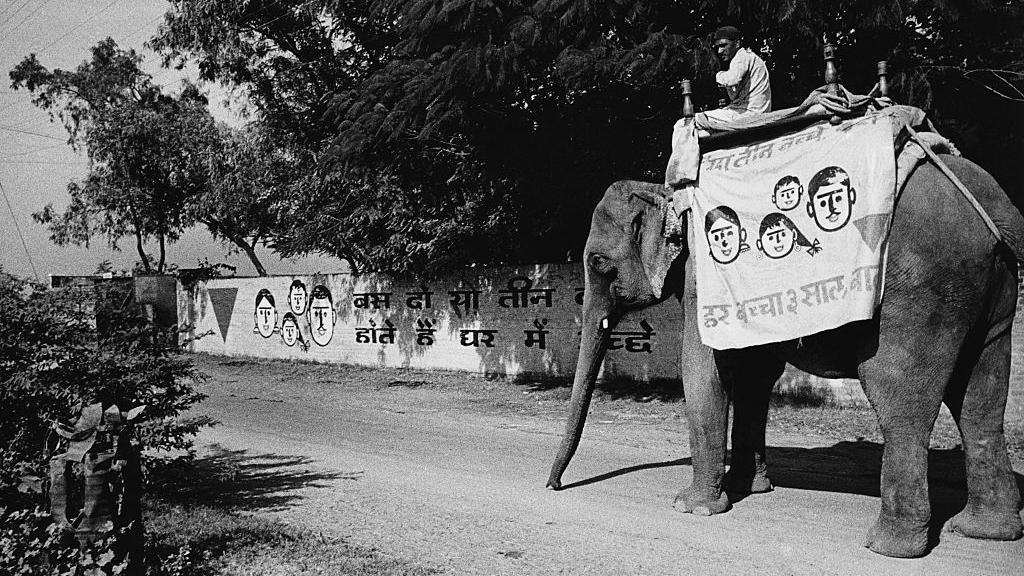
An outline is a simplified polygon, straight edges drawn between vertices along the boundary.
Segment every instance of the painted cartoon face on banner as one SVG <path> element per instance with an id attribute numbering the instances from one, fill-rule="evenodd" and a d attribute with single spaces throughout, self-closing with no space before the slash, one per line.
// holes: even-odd
<path id="1" fill-rule="evenodd" d="M 772 196 L 772 201 L 779 210 L 784 211 L 788 211 L 793 209 L 799 205 L 801 196 L 804 190 L 802 185 L 797 177 L 789 175 L 782 178 L 775 184 Z"/>
<path id="2" fill-rule="evenodd" d="M 253 332 L 260 334 L 263 338 L 268 338 L 278 331 L 277 323 L 278 315 L 276 308 L 274 297 L 269 290 L 264 288 L 258 292 L 255 299 L 254 322 L 254 327 Z"/>
<path id="3" fill-rule="evenodd" d="M 849 176 L 845 170 L 834 165 L 818 171 L 811 180 L 808 186 L 808 198 L 807 211 L 809 216 L 814 219 L 819 228 L 824 231 L 831 232 L 843 228 L 849 221 L 852 215 L 852 209 L 856 199 L 855 189 L 851 186 Z"/>
<path id="4" fill-rule="evenodd" d="M 711 255 L 717 263 L 726 264 L 735 261 L 742 252 L 750 249 L 746 242 L 746 231 L 741 226 L 736 212 L 727 206 L 722 205 L 708 212 L 705 218 L 705 229 Z"/>
<path id="5" fill-rule="evenodd" d="M 298 317 L 305 313 L 307 304 L 307 290 L 305 285 L 300 279 L 295 279 L 291 284 L 288 295 L 288 301 L 290 309 L 295 316 Z"/>
<path id="6" fill-rule="evenodd" d="M 758 248 L 768 257 L 774 259 L 780 259 L 790 254 L 795 244 L 797 234 L 795 226 L 789 218 L 780 213 L 773 213 L 766 216 L 761 223 L 759 233 L 759 238 L 756 243 Z"/>
<path id="7" fill-rule="evenodd" d="M 293 346 L 298 342 L 302 341 L 301 333 L 296 316 L 292 312 L 288 312 L 283 315 L 281 326 L 281 334 L 283 342 L 289 347 Z"/>
<path id="8" fill-rule="evenodd" d="M 337 314 L 333 307 L 333 301 L 329 290 L 324 285 L 318 285 L 312 290 L 308 311 L 308 320 L 310 327 L 310 334 L 313 341 L 320 346 L 326 346 L 332 339 L 337 318 Z"/>

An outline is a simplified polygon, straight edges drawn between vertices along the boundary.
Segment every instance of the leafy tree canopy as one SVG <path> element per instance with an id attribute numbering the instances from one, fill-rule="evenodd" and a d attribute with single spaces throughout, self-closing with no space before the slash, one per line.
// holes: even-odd
<path id="1" fill-rule="evenodd" d="M 70 205 L 61 213 L 49 205 L 34 216 L 36 220 L 49 226 L 52 240 L 59 245 L 86 244 L 96 235 L 104 237 L 116 249 L 120 238 L 132 237 L 146 271 L 151 270 L 150 257 L 144 250 L 144 242 L 153 238 L 160 244 L 156 272 L 164 272 L 166 244 L 177 240 L 182 231 L 194 223 L 183 207 L 205 189 L 208 178 L 207 162 L 215 143 L 215 124 L 206 107 L 206 100 L 194 86 L 187 85 L 178 96 L 167 95 L 138 67 L 142 59 L 133 51 L 123 51 L 109 38 L 94 46 L 91 59 L 72 71 L 46 69 L 33 54 L 25 58 L 10 74 L 12 89 L 26 88 L 34 94 L 33 102 L 65 125 L 71 146 L 85 148 L 90 161 L 89 171 L 82 181 L 69 183 Z"/>
<path id="2" fill-rule="evenodd" d="M 679 80 L 694 78 L 697 103 L 714 107 L 720 95 L 713 82 L 714 61 L 708 47 L 708 34 L 720 24 L 733 23 L 747 31 L 746 43 L 762 53 L 770 65 L 776 108 L 795 105 L 821 83 L 823 41 L 838 45 L 843 83 L 856 92 L 867 92 L 874 82 L 876 60 L 890 59 L 895 100 L 924 107 L 970 156 L 992 170 L 1009 190 L 1024 183 L 1007 150 L 1022 149 L 1024 84 L 1024 5 L 1006 0 L 957 0 L 863 1 L 785 0 L 777 2 L 610 0 L 377 0 L 371 3 L 285 0 L 177 0 L 153 44 L 170 58 L 196 58 L 206 77 L 245 89 L 257 110 L 256 121 L 288 135 L 309 155 L 294 195 L 301 198 L 273 245 L 286 254 L 320 250 L 349 259 L 361 267 L 392 271 L 432 270 L 469 263 L 555 261 L 580 255 L 592 208 L 608 183 L 620 178 L 660 179 L 667 156 L 670 127 L 680 112 Z"/>

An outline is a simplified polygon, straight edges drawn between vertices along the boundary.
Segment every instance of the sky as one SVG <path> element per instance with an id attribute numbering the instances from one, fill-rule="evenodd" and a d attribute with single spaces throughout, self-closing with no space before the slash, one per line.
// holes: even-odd
<path id="1" fill-rule="evenodd" d="M 144 57 L 143 68 L 170 91 L 178 91 L 182 77 L 195 78 L 194 72 L 161 69 L 158 56 L 142 46 L 153 35 L 169 4 L 163 0 L 0 0 L 0 183 L 7 199 L 0 195 L 0 268 L 9 273 L 46 282 L 49 275 L 93 274 L 101 262 L 112 261 L 115 270 L 130 269 L 138 258 L 132 240 L 126 238 L 119 253 L 108 248 L 105 238 L 96 238 L 89 248 L 71 246 L 59 247 L 50 242 L 48 230 L 30 217 L 51 202 L 60 211 L 68 201 L 67 183 L 81 179 L 87 172 L 86 157 L 66 146 L 67 134 L 60 122 L 50 122 L 47 112 L 33 106 L 27 90 L 11 90 L 8 73 L 26 56 L 34 52 L 46 68 L 72 69 L 89 57 L 89 48 L 109 35 L 121 48 L 133 48 Z M 203 260 L 237 266 L 237 275 L 256 275 L 244 254 L 228 255 L 228 246 L 214 240 L 204 228 L 193 228 L 168 249 L 168 261 L 188 269 Z M 259 249 L 259 257 L 270 274 L 307 274 L 343 271 L 341 260 L 318 256 L 283 261 L 264 249 Z M 234 108 L 225 104 L 230 95 L 218 85 L 205 85 L 213 115 L 220 120 L 236 125 L 242 122 Z"/>

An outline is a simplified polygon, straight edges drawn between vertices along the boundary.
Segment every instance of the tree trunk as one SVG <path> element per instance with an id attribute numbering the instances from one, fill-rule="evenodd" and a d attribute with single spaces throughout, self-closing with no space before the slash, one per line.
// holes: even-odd
<path id="1" fill-rule="evenodd" d="M 268 276 L 268 273 L 258 258 L 255 251 L 255 246 L 258 240 L 254 238 L 251 245 L 243 241 L 235 241 L 235 243 L 241 247 L 250 260 L 258 275 L 262 277 Z"/>
<path id="2" fill-rule="evenodd" d="M 152 272 L 148 256 L 144 250 L 142 234 L 136 229 L 135 234 L 137 251 L 140 257 L 144 270 L 148 273 Z"/>
<path id="3" fill-rule="evenodd" d="M 203 221 L 215 238 L 225 238 L 240 248 L 247 256 L 257 272 L 258 276 L 264 277 L 269 275 L 259 259 L 255 252 L 255 247 L 263 233 L 255 234 L 251 243 L 247 242 L 244 237 L 229 232 L 227 227 L 215 219 L 203 219 Z"/>
<path id="4" fill-rule="evenodd" d="M 159 242 L 160 256 L 158 265 L 157 272 L 161 274 L 164 272 L 165 266 L 166 257 L 165 250 L 165 236 L 162 232 L 159 236 Z"/>

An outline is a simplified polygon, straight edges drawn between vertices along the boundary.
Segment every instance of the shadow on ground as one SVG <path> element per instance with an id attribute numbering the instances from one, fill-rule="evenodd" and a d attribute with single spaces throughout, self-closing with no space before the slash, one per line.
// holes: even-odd
<path id="1" fill-rule="evenodd" d="M 202 505 L 229 511 L 252 511 L 284 508 L 299 498 L 297 490 L 308 487 L 328 487 L 327 482 L 335 480 L 357 480 L 362 472 L 343 473 L 325 471 L 311 468 L 312 459 L 302 457 L 253 452 L 246 450 L 228 450 L 213 444 L 210 454 L 190 461 L 178 461 L 156 467 L 150 474 L 151 492 L 168 505 Z"/>
<path id="2" fill-rule="evenodd" d="M 881 443 L 866 441 L 842 441 L 832 446 L 817 448 L 767 447 L 770 478 L 776 487 L 853 494 L 878 497 L 883 447 Z M 932 512 L 929 533 L 930 546 L 937 544 L 943 524 L 964 507 L 966 500 L 966 487 L 963 451 L 957 447 L 949 449 L 930 449 L 928 464 L 929 493 Z M 563 490 L 592 484 L 627 474 L 655 468 L 691 465 L 690 457 L 676 460 L 640 464 L 607 472 L 563 486 Z M 1024 475 L 1015 473 L 1018 490 L 1024 494 Z M 730 494 L 730 499 L 734 504 L 745 500 L 749 495 Z"/>

